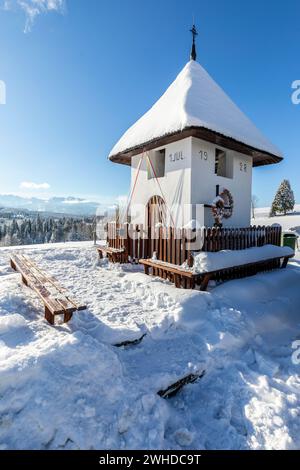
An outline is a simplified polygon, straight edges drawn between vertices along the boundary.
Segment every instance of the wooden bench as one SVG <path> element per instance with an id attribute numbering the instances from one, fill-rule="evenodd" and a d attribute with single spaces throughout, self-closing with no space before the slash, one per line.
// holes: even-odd
<path id="1" fill-rule="evenodd" d="M 121 249 L 105 246 L 98 246 L 97 249 L 100 259 L 103 259 L 103 255 L 107 255 L 106 256 L 110 262 L 115 263 L 127 263 L 128 261 L 128 255 L 125 250 L 125 249 L 121 248 Z"/>
<path id="2" fill-rule="evenodd" d="M 157 260 L 147 259 L 140 259 L 139 263 L 143 265 L 144 267 L 145 274 L 150 275 L 150 269 L 152 269 L 152 275 L 161 275 L 163 271 L 167 275 L 164 277 L 174 282 L 176 287 L 192 288 L 194 287 L 194 283 L 197 277 L 201 278 L 201 275 L 196 274 L 191 270 L 187 270 L 177 265 L 172 264 Z"/>
<path id="3" fill-rule="evenodd" d="M 78 305 L 75 301 L 71 299 L 67 290 L 59 285 L 56 279 L 47 275 L 42 271 L 38 267 L 33 261 L 21 254 L 11 256 L 10 260 L 10 264 L 13 269 L 21 274 L 22 280 L 25 285 L 33 289 L 38 295 L 45 305 L 45 319 L 52 325 L 54 325 L 56 315 L 64 315 L 64 323 L 68 322 L 72 318 L 73 312 L 86 309 L 86 305 Z"/>
<path id="4" fill-rule="evenodd" d="M 149 275 L 150 268 L 152 271 L 152 275 L 161 275 L 161 272 L 164 272 L 169 280 L 174 282 L 176 287 L 180 288 L 180 287 L 193 289 L 197 283 L 202 291 L 206 291 L 210 280 L 214 279 L 216 276 L 221 277 L 223 273 L 227 273 L 230 271 L 237 271 L 239 275 L 238 277 L 245 277 L 256 274 L 260 271 L 278 268 L 282 269 L 286 267 L 290 258 L 291 258 L 295 255 L 290 255 L 286 256 L 276 257 L 260 261 L 241 265 L 233 266 L 209 272 L 195 273 L 191 269 L 189 270 L 177 265 L 167 263 L 162 261 L 149 259 L 140 259 L 138 262 L 144 266 L 145 274 Z"/>

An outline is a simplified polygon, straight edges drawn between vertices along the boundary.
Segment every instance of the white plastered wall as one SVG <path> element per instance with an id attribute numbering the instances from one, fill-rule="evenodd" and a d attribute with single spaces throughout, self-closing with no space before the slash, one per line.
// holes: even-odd
<path id="1" fill-rule="evenodd" d="M 251 157 L 196 138 L 192 138 L 191 198 L 192 204 L 205 204 L 210 205 L 216 196 L 216 188 L 218 184 L 221 193 L 223 189 L 227 189 L 231 192 L 234 202 L 233 214 L 231 218 L 227 219 L 223 219 L 223 225 L 229 227 L 246 227 L 250 225 L 251 215 L 252 168 L 252 159 Z M 233 177 L 223 177 L 215 174 L 215 154 L 216 148 L 223 150 L 227 153 L 229 170 L 228 173 Z M 204 225 L 209 226 L 213 226 L 213 220 L 210 209 L 204 209 L 205 216 Z"/>
<path id="2" fill-rule="evenodd" d="M 245 227 L 250 225 L 251 213 L 252 161 L 251 157 L 193 137 L 189 137 L 156 149 L 165 149 L 165 176 L 158 179 L 161 189 L 155 178 L 148 179 L 147 162 L 147 153 L 144 154 L 131 204 L 131 217 L 133 223 L 145 224 L 147 203 L 152 196 L 162 196 L 167 206 L 167 217 L 171 213 L 176 226 L 184 226 L 198 214 L 197 218 L 200 225 L 212 226 L 214 222 L 210 209 L 202 206 L 206 204 L 210 206 L 216 195 L 216 186 L 219 185 L 220 193 L 226 188 L 231 192 L 234 202 L 233 216 L 229 219 L 223 219 L 224 226 L 231 227 Z M 228 173 L 233 177 L 222 177 L 215 174 L 215 154 L 216 148 L 226 151 L 228 162 Z M 142 154 L 132 157 L 131 184 L 133 188 Z M 197 211 L 195 205 L 199 205 Z"/>

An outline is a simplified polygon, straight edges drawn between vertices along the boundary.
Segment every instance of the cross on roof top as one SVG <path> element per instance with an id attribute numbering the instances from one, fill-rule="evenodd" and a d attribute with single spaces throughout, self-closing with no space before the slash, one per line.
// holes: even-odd
<path id="1" fill-rule="evenodd" d="M 191 52 L 190 57 L 190 59 L 196 61 L 197 56 L 196 52 L 196 48 L 195 41 L 196 37 L 198 34 L 195 24 L 194 23 L 192 29 L 190 29 L 191 34 L 192 32 L 193 39 Z"/>

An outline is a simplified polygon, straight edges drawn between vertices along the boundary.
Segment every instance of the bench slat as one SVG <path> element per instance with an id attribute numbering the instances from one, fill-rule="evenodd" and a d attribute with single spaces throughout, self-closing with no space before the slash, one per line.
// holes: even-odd
<path id="1" fill-rule="evenodd" d="M 12 260 L 16 266 L 16 270 L 21 273 L 23 282 L 25 277 L 25 284 L 29 287 L 33 289 L 42 299 L 49 309 L 53 315 L 60 314 L 62 309 L 61 305 L 57 302 L 56 302 L 55 298 L 52 298 L 51 294 L 45 285 L 43 285 L 39 279 L 30 271 L 29 267 L 25 264 L 23 260 L 17 256 L 16 256 L 10 260 Z"/>
<path id="2" fill-rule="evenodd" d="M 116 253 L 116 254 L 120 253 L 124 253 L 125 251 L 126 250 L 117 248 L 109 247 L 98 247 L 97 250 L 103 252 L 112 253 Z"/>
<path id="3" fill-rule="evenodd" d="M 47 286 L 47 288 L 51 294 L 52 295 L 53 294 L 53 290 L 65 294 L 69 293 L 67 289 L 59 285 L 57 279 L 48 275 L 47 275 L 42 271 L 38 267 L 33 261 L 23 255 L 21 255 L 21 259 L 23 263 L 23 266 L 25 266 L 31 274 L 39 280 L 42 284 Z"/>
<path id="4" fill-rule="evenodd" d="M 12 268 L 21 274 L 23 283 L 35 291 L 44 303 L 45 307 L 45 318 L 52 324 L 54 324 L 54 316 L 63 314 L 65 322 L 70 320 L 73 313 L 77 310 L 82 310 L 86 309 L 86 305 L 78 305 L 74 300 L 69 297 L 69 293 L 67 289 L 59 285 L 57 280 L 54 277 L 48 276 L 42 271 L 39 268 L 33 261 L 21 254 L 17 255 L 13 255 L 10 260 Z"/>
<path id="5" fill-rule="evenodd" d="M 56 310 L 61 311 L 62 307 L 65 310 L 72 310 L 77 309 L 77 305 L 73 301 L 68 298 L 69 293 L 67 289 L 63 287 L 57 285 L 58 281 L 54 277 L 48 276 L 37 267 L 37 265 L 28 258 L 21 254 L 21 258 L 24 263 L 24 267 L 28 270 L 30 274 L 34 276 L 42 286 L 42 290 L 41 293 L 44 292 L 44 288 L 47 292 L 47 297 L 51 297 L 53 300 L 53 305 L 55 302 L 57 306 Z M 36 288 L 39 288 L 38 284 Z"/>
<path id="6" fill-rule="evenodd" d="M 158 268 L 175 274 L 183 275 L 190 278 L 194 277 L 196 275 L 192 271 L 184 269 L 179 266 L 164 263 L 157 260 L 144 259 L 140 259 L 139 262 L 141 264 L 150 267 Z"/>

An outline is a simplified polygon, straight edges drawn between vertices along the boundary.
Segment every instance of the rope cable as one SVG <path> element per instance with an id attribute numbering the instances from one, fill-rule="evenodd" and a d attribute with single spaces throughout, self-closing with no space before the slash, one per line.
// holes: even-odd
<path id="1" fill-rule="evenodd" d="M 138 165 L 137 172 L 134 183 L 130 196 L 126 209 L 125 215 L 128 220 L 128 213 L 132 199 L 136 186 L 138 178 L 140 172 L 141 164 L 143 160 L 144 156 L 144 150 L 143 153 L 141 157 Z"/>
<path id="2" fill-rule="evenodd" d="M 163 199 L 166 207 L 169 212 L 171 221 L 174 227 L 175 227 L 175 225 L 172 214 L 166 202 L 166 200 L 163 193 L 161 186 L 158 180 L 158 178 L 155 171 L 150 158 L 149 159 L 149 155 L 147 152 L 147 157 L 150 164 L 155 178 L 158 185 Z"/>

